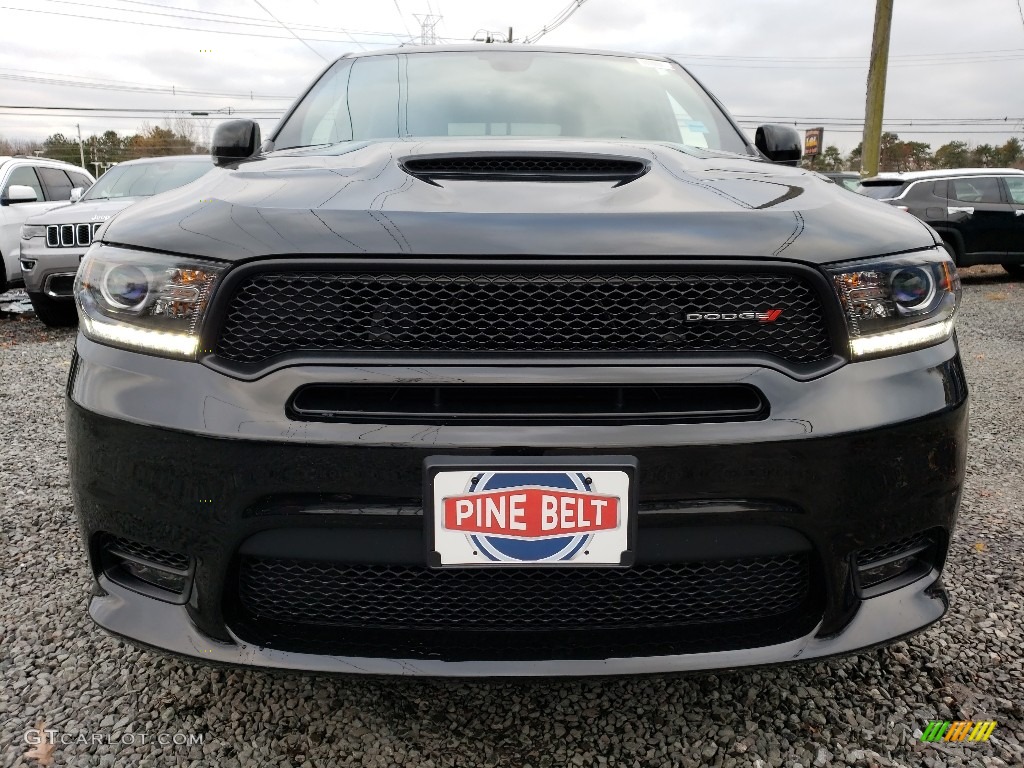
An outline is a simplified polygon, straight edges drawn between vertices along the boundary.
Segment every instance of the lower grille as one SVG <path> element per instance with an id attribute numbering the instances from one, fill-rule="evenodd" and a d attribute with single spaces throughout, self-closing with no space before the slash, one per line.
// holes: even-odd
<path id="1" fill-rule="evenodd" d="M 297 352 L 345 354 L 383 353 L 472 355 L 476 353 L 662 355 L 748 354 L 773 356 L 794 364 L 821 363 L 833 354 L 821 301 L 811 284 L 798 275 L 688 271 L 591 273 L 579 272 L 388 272 L 378 269 L 355 272 L 307 271 L 260 272 L 242 278 L 228 301 L 215 351 L 219 358 L 236 363 L 257 364 L 277 355 Z"/>
<path id="2" fill-rule="evenodd" d="M 189 560 L 186 555 L 166 550 L 140 542 L 107 534 L 102 539 L 102 549 L 137 560 L 173 569 L 184 570 L 189 567 Z"/>
<path id="3" fill-rule="evenodd" d="M 436 570 L 418 566 L 369 565 L 248 557 L 239 558 L 236 616 L 232 626 L 242 639 L 279 649 L 347 655 L 470 658 L 578 658 L 682 653 L 760 646 L 800 636 L 813 627 L 809 554 L 670 564 L 644 564 L 629 568 L 524 568 Z"/>
<path id="4" fill-rule="evenodd" d="M 932 531 L 921 532 L 868 549 L 860 550 L 857 554 L 857 567 L 863 567 L 899 555 L 909 552 L 917 552 L 932 546 L 935 542 L 935 535 Z"/>

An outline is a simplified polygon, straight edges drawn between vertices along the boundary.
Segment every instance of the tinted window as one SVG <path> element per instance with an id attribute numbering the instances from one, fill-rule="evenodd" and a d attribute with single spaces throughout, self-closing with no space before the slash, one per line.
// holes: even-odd
<path id="1" fill-rule="evenodd" d="M 950 198 L 958 201 L 978 203 L 1002 203 L 998 179 L 994 177 L 973 177 L 950 180 Z"/>
<path id="2" fill-rule="evenodd" d="M 194 161 L 177 159 L 171 160 L 119 165 L 113 167 L 103 174 L 82 198 L 91 200 L 129 197 L 150 196 L 188 184 L 203 175 L 212 168 L 212 161 Z"/>
<path id="3" fill-rule="evenodd" d="M 74 187 L 86 190 L 91 186 L 93 182 L 88 177 L 83 174 L 70 171 L 68 173 L 72 181 Z"/>
<path id="4" fill-rule="evenodd" d="M 3 192 L 5 197 L 10 186 L 15 185 L 22 185 L 30 187 L 36 192 L 37 200 L 41 201 L 45 199 L 40 183 L 33 168 L 29 166 L 21 166 L 14 169 L 8 179 L 7 186 Z"/>
<path id="5" fill-rule="evenodd" d="M 69 199 L 71 194 L 72 184 L 64 170 L 42 167 L 38 167 L 37 171 L 47 192 L 47 199 L 53 201 L 65 201 Z"/>
<path id="6" fill-rule="evenodd" d="M 876 199 L 886 199 L 896 197 L 900 192 L 904 183 L 900 180 L 880 180 L 882 181 L 862 182 L 858 191 L 863 194 Z"/>
<path id="7" fill-rule="evenodd" d="M 1024 204 L 1024 177 L 1004 177 L 1004 181 L 1006 182 L 1012 202 L 1016 204 Z"/>
<path id="8" fill-rule="evenodd" d="M 490 136 L 569 137 L 660 141 L 744 153 L 744 141 L 704 92 L 683 70 L 667 62 L 626 57 L 548 52 L 470 51 L 373 56 L 340 61 L 314 86 L 276 136 L 277 149 L 348 141 L 408 137 Z"/>
<path id="9" fill-rule="evenodd" d="M 933 190 L 934 197 L 942 198 L 948 198 L 948 180 L 941 180 L 934 183 Z"/>

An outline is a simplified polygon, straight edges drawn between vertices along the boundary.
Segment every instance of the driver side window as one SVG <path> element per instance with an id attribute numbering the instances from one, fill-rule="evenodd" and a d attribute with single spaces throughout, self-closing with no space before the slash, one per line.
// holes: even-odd
<path id="1" fill-rule="evenodd" d="M 18 167 L 13 170 L 3 191 L 3 195 L 6 197 L 11 186 L 20 185 L 31 187 L 35 192 L 37 201 L 41 201 L 45 199 L 41 185 L 34 169 L 30 166 L 23 165 Z"/>

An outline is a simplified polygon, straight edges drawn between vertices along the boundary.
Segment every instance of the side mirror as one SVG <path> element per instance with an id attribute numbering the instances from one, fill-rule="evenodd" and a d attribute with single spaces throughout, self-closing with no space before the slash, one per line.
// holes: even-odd
<path id="1" fill-rule="evenodd" d="M 30 202 L 34 202 L 38 200 L 35 190 L 31 186 L 11 184 L 8 188 L 6 193 L 0 200 L 0 205 L 9 205 Z"/>
<path id="2" fill-rule="evenodd" d="M 802 145 L 800 135 L 796 129 L 789 126 L 774 124 L 766 124 L 757 128 L 755 139 L 755 145 L 771 162 L 793 166 L 798 166 L 802 156 Z"/>
<path id="3" fill-rule="evenodd" d="M 84 188 L 80 187 L 76 187 L 71 190 L 70 199 L 69 197 L 71 203 L 75 203 L 79 201 L 82 197 L 84 193 Z"/>
<path id="4" fill-rule="evenodd" d="M 261 143 L 260 129 L 258 124 L 251 120 L 245 119 L 240 119 L 222 123 L 217 126 L 214 135 L 211 150 L 211 154 L 216 165 L 223 165 L 255 155 L 259 150 Z"/>

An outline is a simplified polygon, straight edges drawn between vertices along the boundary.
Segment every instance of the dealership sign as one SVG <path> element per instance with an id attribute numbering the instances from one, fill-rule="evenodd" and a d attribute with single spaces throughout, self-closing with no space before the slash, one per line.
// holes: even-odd
<path id="1" fill-rule="evenodd" d="M 804 156 L 812 157 L 819 155 L 821 151 L 821 147 L 823 143 L 823 126 L 811 129 L 806 129 L 805 134 Z"/>

